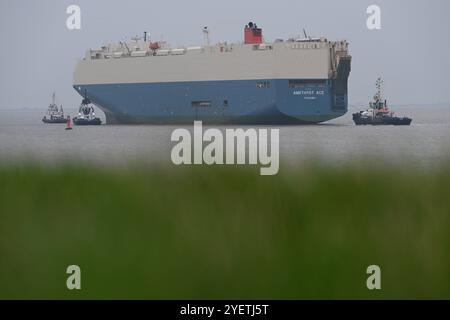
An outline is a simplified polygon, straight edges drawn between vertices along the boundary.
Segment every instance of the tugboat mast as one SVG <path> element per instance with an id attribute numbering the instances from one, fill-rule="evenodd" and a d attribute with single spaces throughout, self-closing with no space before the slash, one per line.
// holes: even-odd
<path id="1" fill-rule="evenodd" d="M 375 83 L 377 91 L 375 96 L 374 99 L 377 102 L 382 102 L 383 98 L 382 86 L 384 82 L 380 76 Z"/>
<path id="2" fill-rule="evenodd" d="M 376 109 L 380 109 L 388 107 L 387 106 L 386 100 L 385 102 L 383 96 L 382 86 L 384 82 L 380 76 L 375 83 L 376 87 L 377 90 L 375 95 L 374 96 L 374 102 L 370 104 L 372 108 Z"/>

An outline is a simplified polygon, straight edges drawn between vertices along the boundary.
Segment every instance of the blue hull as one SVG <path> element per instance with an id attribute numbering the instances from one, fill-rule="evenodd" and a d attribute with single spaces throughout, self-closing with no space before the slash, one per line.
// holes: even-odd
<path id="1" fill-rule="evenodd" d="M 111 84 L 91 85 L 74 85 L 75 90 L 83 95 L 86 90 L 89 99 L 97 106 L 105 112 L 108 123 L 149 123 L 158 124 L 191 123 L 195 120 L 201 120 L 207 123 L 226 124 L 238 123 L 243 124 L 290 124 L 317 123 L 329 120 L 344 115 L 347 111 L 347 77 L 341 81 L 330 79 L 317 80 L 289 79 L 207 81 L 156 83 Z"/>

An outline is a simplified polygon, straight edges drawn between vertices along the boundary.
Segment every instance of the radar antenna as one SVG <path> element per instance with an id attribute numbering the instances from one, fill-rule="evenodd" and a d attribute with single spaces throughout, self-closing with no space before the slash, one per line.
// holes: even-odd
<path id="1" fill-rule="evenodd" d="M 135 36 L 130 39 L 136 42 L 137 43 L 140 39 L 141 41 L 141 37 L 140 37 L 136 35 L 137 36 Z"/>

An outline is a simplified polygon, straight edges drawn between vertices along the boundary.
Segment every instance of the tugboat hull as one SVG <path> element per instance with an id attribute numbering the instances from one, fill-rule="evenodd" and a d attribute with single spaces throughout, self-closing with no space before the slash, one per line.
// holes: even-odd
<path id="1" fill-rule="evenodd" d="M 360 113 L 356 113 L 354 114 L 353 115 L 353 120 L 356 125 L 393 125 L 397 126 L 404 125 L 408 126 L 412 123 L 412 119 L 405 117 L 399 118 L 401 117 L 362 117 Z"/>
<path id="2" fill-rule="evenodd" d="M 74 118 L 73 120 L 74 124 L 80 126 L 97 125 L 101 125 L 102 123 L 101 119 L 100 118 L 96 118 L 88 120 L 89 119 L 84 119 Z"/>
<path id="3" fill-rule="evenodd" d="M 43 123 L 50 124 L 63 124 L 67 122 L 67 119 L 61 118 L 53 119 L 49 119 L 45 117 L 42 119 Z"/>

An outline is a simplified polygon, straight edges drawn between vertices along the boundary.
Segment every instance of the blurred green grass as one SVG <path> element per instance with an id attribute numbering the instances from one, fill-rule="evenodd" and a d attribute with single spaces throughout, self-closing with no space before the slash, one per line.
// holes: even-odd
<path id="1" fill-rule="evenodd" d="M 187 168 L 154 168 L 139 165 L 126 169 L 102 169 L 71 165 L 55 168 L 41 167 L 34 165 L 0 166 L 0 298 L 5 299 L 132 299 L 445 299 L 450 298 L 450 168 L 440 168 L 426 173 L 406 168 L 355 164 L 342 168 L 333 168 L 312 164 L 284 170 L 277 176 L 262 178 L 254 168 L 191 167 Z M 66 287 L 66 267 L 73 264 L 80 265 L 82 272 L 82 291 L 69 291 Z M 381 265 L 382 273 L 382 291 L 369 291 L 366 287 L 366 268 L 373 264 Z"/>

